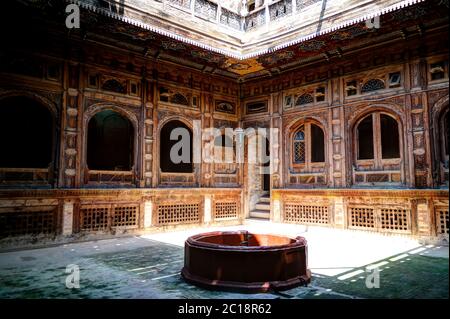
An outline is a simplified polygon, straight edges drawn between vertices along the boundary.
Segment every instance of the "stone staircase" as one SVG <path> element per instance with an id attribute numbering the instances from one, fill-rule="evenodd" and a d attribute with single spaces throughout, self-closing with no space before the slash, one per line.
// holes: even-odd
<path id="1" fill-rule="evenodd" d="M 264 193 L 260 198 L 256 205 L 254 210 L 250 212 L 250 218 L 253 218 L 265 220 L 270 220 L 270 193 Z"/>

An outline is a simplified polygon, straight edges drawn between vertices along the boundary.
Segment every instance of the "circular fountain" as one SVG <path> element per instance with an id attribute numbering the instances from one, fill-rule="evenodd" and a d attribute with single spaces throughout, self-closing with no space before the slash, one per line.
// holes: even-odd
<path id="1" fill-rule="evenodd" d="M 182 277 L 187 281 L 196 285 L 211 289 L 232 290 L 247 292 L 265 292 L 271 290 L 284 290 L 310 283 L 311 274 L 307 267 L 307 241 L 302 237 L 291 238 L 283 236 L 264 234 L 253 234 L 246 231 L 236 231 L 234 232 L 214 232 L 198 234 L 187 239 L 185 243 L 185 255 L 184 266 L 182 270 Z"/>

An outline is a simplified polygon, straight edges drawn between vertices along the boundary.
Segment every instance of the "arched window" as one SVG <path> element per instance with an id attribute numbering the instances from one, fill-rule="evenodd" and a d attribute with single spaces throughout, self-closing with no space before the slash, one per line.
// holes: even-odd
<path id="1" fill-rule="evenodd" d="M 177 93 L 173 95 L 170 102 L 176 104 L 188 106 L 189 104 L 188 99 L 183 95 L 179 93 Z"/>
<path id="2" fill-rule="evenodd" d="M 111 110 L 106 110 L 98 113 L 89 120 L 88 127 L 87 156 L 87 165 L 89 169 L 94 170 L 123 171 L 132 171 L 134 155 L 134 129 L 132 123 L 125 117 Z"/>
<path id="3" fill-rule="evenodd" d="M 110 80 L 105 81 L 102 86 L 102 89 L 106 91 L 114 92 L 124 94 L 126 94 L 126 86 L 118 81 L 114 79 L 110 79 Z"/>
<path id="4" fill-rule="evenodd" d="M 177 120 L 173 120 L 165 124 L 161 130 L 160 137 L 160 167 L 162 172 L 173 173 L 193 173 L 193 155 L 192 130 L 187 125 L 182 122 Z M 173 139 L 171 140 L 171 133 Z"/>
<path id="5" fill-rule="evenodd" d="M 54 139 L 53 141 L 53 118 L 51 112 L 44 106 L 35 100 L 25 97 L 11 97 L 0 100 L 0 168 L 49 168 L 52 164 Z"/>
<path id="6" fill-rule="evenodd" d="M 385 85 L 383 81 L 379 79 L 371 79 L 364 83 L 364 84 L 361 89 L 361 93 L 365 93 L 379 90 L 384 89 L 385 89 Z"/>
<path id="7" fill-rule="evenodd" d="M 311 123 L 306 123 L 296 130 L 293 136 L 293 164 L 306 164 L 307 166 L 311 163 L 321 163 L 325 162 L 325 156 L 324 133 L 322 129 L 318 125 Z"/>
<path id="8" fill-rule="evenodd" d="M 384 159 L 396 159 L 400 158 L 400 145 L 399 130 L 397 121 L 389 115 L 377 112 L 365 117 L 358 125 L 357 130 L 358 145 L 357 160 L 373 160 L 378 161 Z"/>

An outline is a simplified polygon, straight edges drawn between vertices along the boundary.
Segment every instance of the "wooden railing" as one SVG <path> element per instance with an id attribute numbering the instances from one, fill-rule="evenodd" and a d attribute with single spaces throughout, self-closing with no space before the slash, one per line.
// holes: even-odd
<path id="1" fill-rule="evenodd" d="M 193 186 L 195 183 L 195 174 L 193 173 L 178 173 L 160 172 L 160 184 L 164 186 L 170 186 L 168 185 L 179 186 Z"/>
<path id="2" fill-rule="evenodd" d="M 86 172 L 86 180 L 85 180 L 87 184 L 91 183 L 100 184 L 133 184 L 135 180 L 135 174 L 134 170 L 128 171 L 120 171 L 98 170 L 91 170 L 87 169 Z"/>
<path id="3" fill-rule="evenodd" d="M 50 168 L 0 168 L 0 183 L 11 184 L 29 183 L 38 184 L 49 184 L 50 180 Z"/>

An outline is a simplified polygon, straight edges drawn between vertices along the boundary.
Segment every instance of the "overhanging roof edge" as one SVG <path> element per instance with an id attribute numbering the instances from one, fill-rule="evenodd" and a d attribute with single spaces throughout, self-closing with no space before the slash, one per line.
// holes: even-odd
<path id="1" fill-rule="evenodd" d="M 87 10 L 98 13 L 111 18 L 122 21 L 141 28 L 194 46 L 240 60 L 252 58 L 269 53 L 294 45 L 310 40 L 316 37 L 330 33 L 338 30 L 382 15 L 394 11 L 419 3 L 426 1 L 424 0 L 404 0 L 397 3 L 368 14 L 365 14 L 358 17 L 340 23 L 335 26 L 329 27 L 317 32 L 311 33 L 272 47 L 244 54 L 241 52 L 222 49 L 177 34 L 135 19 L 123 16 L 107 10 L 79 0 L 66 0 L 66 2 L 75 4 Z"/>

